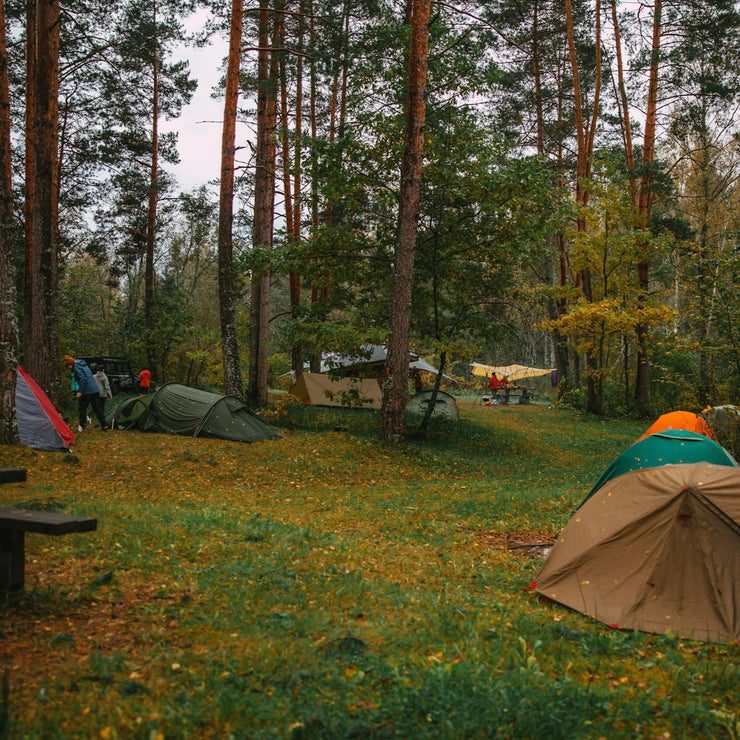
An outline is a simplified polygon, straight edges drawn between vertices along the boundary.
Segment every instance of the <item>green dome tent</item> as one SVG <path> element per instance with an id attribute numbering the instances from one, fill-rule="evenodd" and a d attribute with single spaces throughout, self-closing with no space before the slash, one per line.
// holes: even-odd
<path id="1" fill-rule="evenodd" d="M 704 462 L 727 466 L 737 466 L 737 462 L 722 446 L 705 435 L 681 429 L 675 429 L 655 433 L 639 440 L 618 456 L 604 472 L 578 507 L 582 507 L 587 500 L 608 481 L 631 471 L 658 466 Z"/>
<path id="2" fill-rule="evenodd" d="M 116 401 L 106 414 L 106 420 L 109 427 L 124 430 L 137 428 L 139 417 L 147 411 L 153 395 L 149 395 L 141 396 L 140 395 L 123 397 Z"/>
<path id="3" fill-rule="evenodd" d="M 211 437 L 235 441 L 250 442 L 277 439 L 281 437 L 261 420 L 240 400 L 234 396 L 225 396 L 174 383 L 169 383 L 159 387 L 154 394 L 129 398 L 116 405 L 109 415 L 109 423 L 113 428 L 132 429 L 172 434 Z"/>
<path id="4" fill-rule="evenodd" d="M 460 421 L 460 413 L 454 397 L 443 391 L 437 391 L 433 412 L 432 410 L 432 415 L 437 418 L 443 418 L 455 421 Z M 416 394 L 409 399 L 406 408 L 407 413 L 419 416 L 423 416 L 427 411 L 432 399 L 433 390 L 425 390 Z"/>

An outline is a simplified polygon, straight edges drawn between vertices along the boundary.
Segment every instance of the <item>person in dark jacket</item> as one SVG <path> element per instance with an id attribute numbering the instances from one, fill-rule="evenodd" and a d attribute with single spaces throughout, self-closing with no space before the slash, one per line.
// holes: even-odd
<path id="1" fill-rule="evenodd" d="M 77 381 L 78 387 L 76 394 L 78 405 L 78 431 L 84 431 L 87 423 L 87 410 L 90 405 L 100 424 L 101 430 L 107 430 L 108 428 L 103 411 L 103 405 L 99 396 L 100 390 L 97 382 L 91 370 L 84 361 L 70 356 L 65 356 L 64 361 L 65 367 L 72 372 L 73 377 Z"/>

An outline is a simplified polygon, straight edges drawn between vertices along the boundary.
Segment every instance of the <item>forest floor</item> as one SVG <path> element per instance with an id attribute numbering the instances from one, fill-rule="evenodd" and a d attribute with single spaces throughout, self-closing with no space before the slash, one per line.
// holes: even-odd
<path id="1" fill-rule="evenodd" d="M 98 531 L 57 537 L 26 535 L 26 590 L 0 601 L 0 738 L 459 738 L 617 738 L 740 737 L 738 644 L 718 645 L 643 633 L 614 630 L 559 605 L 542 601 L 529 588 L 553 540 L 603 469 L 643 432 L 644 424 L 628 420 L 601 420 L 541 405 L 496 407 L 462 404 L 459 424 L 434 425 L 427 435 L 393 448 L 378 440 L 379 418 L 374 412 L 283 408 L 269 416 L 282 439 L 249 444 L 134 432 L 89 430 L 77 437 L 69 454 L 0 446 L 0 467 L 26 467 L 28 481 L 0 486 L 0 504 L 97 517 Z"/>

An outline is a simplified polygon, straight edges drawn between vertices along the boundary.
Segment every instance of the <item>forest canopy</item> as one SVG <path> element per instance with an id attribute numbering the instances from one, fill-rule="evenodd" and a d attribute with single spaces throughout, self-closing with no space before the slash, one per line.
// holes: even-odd
<path id="1" fill-rule="evenodd" d="M 67 391 L 60 360 L 65 354 L 125 356 L 156 378 L 243 395 L 255 407 L 267 402 L 267 387 L 288 370 L 317 369 L 323 354 L 398 341 L 399 313 L 407 314 L 404 341 L 444 371 L 472 362 L 557 367 L 559 400 L 594 413 L 649 415 L 678 406 L 692 410 L 737 401 L 740 385 L 739 313 L 740 16 L 733 0 L 518 0 L 430 2 L 426 0 L 262 0 L 256 5 L 209 3 L 204 0 L 41 0 L 1 4 L 0 68 L 0 248 L 0 403 L 12 406 L 13 368 L 20 362 L 55 400 Z M 180 49 L 215 43 L 225 50 L 218 91 L 224 122 L 203 134 L 221 137 L 220 177 L 184 192 L 175 179 L 178 135 L 162 126 L 186 112 L 198 81 Z M 409 300 L 397 298 L 400 284 L 408 285 Z"/>

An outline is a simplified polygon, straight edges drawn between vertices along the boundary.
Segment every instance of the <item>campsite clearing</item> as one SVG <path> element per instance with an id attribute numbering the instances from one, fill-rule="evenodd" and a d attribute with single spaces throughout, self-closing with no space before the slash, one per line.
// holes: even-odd
<path id="1" fill-rule="evenodd" d="M 460 404 L 461 421 L 432 427 L 428 438 L 389 448 L 377 440 L 377 414 L 297 406 L 275 422 L 283 438 L 253 444 L 139 432 L 87 432 L 74 441 L 73 456 L 18 447 L 0 449 L 0 467 L 28 469 L 28 481 L 0 486 L 0 505 L 55 505 L 100 520 L 96 537 L 28 538 L 26 590 L 2 604 L 0 668 L 8 677 L 7 735 L 40 738 L 115 737 L 382 737 L 443 738 L 504 735 L 533 738 L 732 737 L 737 731 L 738 646 L 693 642 L 673 636 L 614 630 L 557 604 L 544 602 L 527 588 L 543 563 L 542 555 L 601 472 L 644 431 L 640 422 L 599 420 L 538 405 L 489 408 Z"/>

